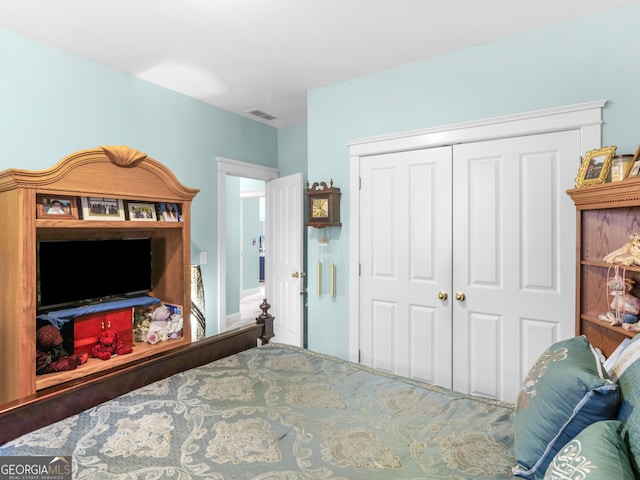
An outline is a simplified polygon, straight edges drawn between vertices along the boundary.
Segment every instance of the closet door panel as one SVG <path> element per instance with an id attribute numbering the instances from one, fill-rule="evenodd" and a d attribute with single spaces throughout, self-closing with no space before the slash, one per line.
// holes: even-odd
<path id="1" fill-rule="evenodd" d="M 459 145 L 454 148 L 454 224 L 453 289 L 465 294 L 464 300 L 453 302 L 454 345 L 453 388 L 466 392 L 476 393 L 508 401 L 515 401 L 520 385 L 533 362 L 552 342 L 573 335 L 575 301 L 573 295 L 575 284 L 573 265 L 575 253 L 575 234 L 570 231 L 575 220 L 571 202 L 566 201 L 565 189 L 573 184 L 579 141 L 578 131 L 547 134 Z M 500 359 L 495 368 L 476 368 L 482 354 Z M 484 323 L 486 318 L 498 318 L 495 337 L 488 338 L 483 332 L 489 328 Z M 495 382 L 495 393 L 489 388 Z"/>
<path id="2" fill-rule="evenodd" d="M 558 234 L 556 204 L 559 200 L 557 193 L 553 191 L 557 186 L 555 167 L 558 160 L 555 151 L 524 154 L 521 159 L 522 173 L 521 178 L 522 190 L 521 195 L 522 209 L 522 266 L 520 282 L 524 290 L 538 290 L 557 291 L 559 275 L 557 271 L 559 252 L 557 246 L 556 235 Z"/>
<path id="3" fill-rule="evenodd" d="M 451 280 L 451 148 L 445 147 L 427 150 L 378 155 L 365 158 L 361 164 L 361 197 L 360 236 L 361 240 L 360 359 L 363 364 L 386 369 L 397 374 L 448 387 L 451 385 L 451 313 L 450 300 L 442 300 L 437 295 L 442 291 L 449 295 Z M 393 305 L 393 312 L 389 311 L 388 305 Z"/>
<path id="4" fill-rule="evenodd" d="M 500 211 L 502 200 L 500 194 L 500 183 L 501 156 L 485 157 L 470 159 L 467 164 L 468 170 L 467 183 L 463 185 L 468 193 L 468 201 L 466 218 L 468 218 L 468 232 L 465 236 L 460 235 L 455 237 L 454 255 L 462 254 L 466 258 L 461 258 L 468 266 L 469 283 L 482 287 L 491 286 L 498 286 L 501 282 L 501 264 L 502 258 L 500 254 L 500 233 L 502 229 Z M 456 222 L 465 218 L 456 218 Z M 456 195 L 461 188 L 456 188 Z"/>

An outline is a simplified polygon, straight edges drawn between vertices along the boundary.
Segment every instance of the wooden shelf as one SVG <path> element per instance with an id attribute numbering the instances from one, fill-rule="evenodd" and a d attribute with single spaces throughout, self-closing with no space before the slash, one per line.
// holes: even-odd
<path id="1" fill-rule="evenodd" d="M 611 325 L 610 322 L 601 320 L 595 315 L 582 314 L 581 319 L 586 322 L 590 323 L 597 327 L 602 329 L 606 329 L 629 338 L 634 338 L 638 333 L 624 329 L 621 325 Z"/>
<path id="2" fill-rule="evenodd" d="M 0 215 L 6 220 L 0 238 L 0 255 L 4 260 L 0 288 L 5 294 L 0 306 L 0 335 L 7 347 L 0 349 L 0 405 L 18 402 L 41 391 L 81 383 L 84 377 L 91 379 L 123 370 L 130 364 L 139 364 L 149 357 L 166 355 L 189 344 L 191 339 L 190 320 L 191 269 L 190 246 L 190 205 L 198 190 L 186 187 L 165 166 L 143 153 L 125 146 L 111 146 L 77 152 L 66 157 L 49 169 L 38 171 L 11 169 L 0 172 Z M 183 338 L 159 343 L 155 345 L 137 344 L 133 353 L 102 361 L 94 359 L 72 371 L 35 376 L 36 346 L 37 244 L 43 240 L 136 238 L 150 237 L 153 243 L 153 295 L 165 302 L 183 306 Z M 145 202 L 168 202 L 182 206 L 182 222 L 160 222 L 36 218 L 37 194 L 70 197 L 91 196 Z M 92 281 L 88 278 L 79 281 Z"/>
<path id="3" fill-rule="evenodd" d="M 617 182 L 595 185 L 572 189 L 567 191 L 576 205 L 577 268 L 576 297 L 576 335 L 584 335 L 608 357 L 623 339 L 635 337 L 636 333 L 597 318 L 610 310 L 611 299 L 607 286 L 609 278 L 615 274 L 615 266 L 603 261 L 604 257 L 627 243 L 631 234 L 640 231 L 640 177 Z M 640 296 L 640 266 L 632 266 L 618 265 L 626 277 L 635 281 L 635 288 L 630 292 L 636 296 Z"/>
<path id="4" fill-rule="evenodd" d="M 590 266 L 597 267 L 614 270 L 613 266 L 609 263 L 597 261 L 581 260 L 579 264 L 586 266 Z M 631 272 L 640 272 L 640 266 L 632 266 L 620 265 L 620 270 Z"/>
<path id="5" fill-rule="evenodd" d="M 41 229 L 113 229 L 124 230 L 128 229 L 141 230 L 170 229 L 183 229 L 183 222 L 150 222 L 124 221 L 105 221 L 83 220 L 66 220 L 44 219 L 36 219 L 36 228 Z"/>
<path id="6" fill-rule="evenodd" d="M 165 352 L 190 343 L 186 338 L 168 340 L 152 345 L 142 342 L 134 342 L 133 352 L 129 354 L 111 357 L 110 359 L 105 361 L 93 358 L 89 358 L 87 362 L 74 370 L 59 372 L 36 376 L 36 390 L 40 390 L 68 382 L 111 369 L 134 362 L 147 357 Z"/>

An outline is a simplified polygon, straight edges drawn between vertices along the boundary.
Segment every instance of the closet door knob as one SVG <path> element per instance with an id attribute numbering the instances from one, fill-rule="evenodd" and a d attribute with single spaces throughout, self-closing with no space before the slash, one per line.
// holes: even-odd
<path id="1" fill-rule="evenodd" d="M 460 301 L 464 301 L 466 297 L 465 298 L 465 294 L 461 292 L 457 292 L 455 295 L 456 300 Z"/>
<path id="2" fill-rule="evenodd" d="M 448 295 L 446 292 L 442 291 L 441 291 L 438 293 L 438 298 L 443 301 L 448 299 Z"/>

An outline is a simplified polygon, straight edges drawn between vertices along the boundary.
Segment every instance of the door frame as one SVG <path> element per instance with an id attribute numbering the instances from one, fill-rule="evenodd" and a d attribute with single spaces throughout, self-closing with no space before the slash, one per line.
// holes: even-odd
<path id="1" fill-rule="evenodd" d="M 360 162 L 365 161 L 367 156 L 396 152 L 483 141 L 570 130 L 580 130 L 581 151 L 584 152 L 601 147 L 602 110 L 606 104 L 607 99 L 573 105 L 444 126 L 348 141 L 350 169 L 349 187 L 351 192 L 359 192 Z M 359 363 L 360 297 L 360 283 L 359 279 L 360 259 L 360 196 L 353 193 L 350 197 L 349 208 L 350 227 L 349 245 L 349 360 Z M 580 164 L 580 159 L 576 159 L 576 174 Z"/>
<path id="2" fill-rule="evenodd" d="M 249 163 L 222 157 L 216 157 L 218 168 L 218 250 L 217 254 L 218 266 L 218 274 L 217 278 L 218 286 L 218 334 L 227 330 L 226 319 L 226 231 L 227 226 L 226 205 L 226 176 L 230 175 L 261 180 L 267 182 L 279 177 L 279 170 L 274 168 Z M 265 208 L 265 216 L 267 215 Z"/>

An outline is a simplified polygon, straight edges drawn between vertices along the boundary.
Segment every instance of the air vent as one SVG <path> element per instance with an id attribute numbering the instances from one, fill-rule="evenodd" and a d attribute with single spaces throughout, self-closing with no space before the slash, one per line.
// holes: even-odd
<path id="1" fill-rule="evenodd" d="M 275 116 L 258 109 L 254 109 L 247 111 L 248 114 L 256 116 L 264 120 L 271 121 L 276 119 L 277 117 Z"/>

